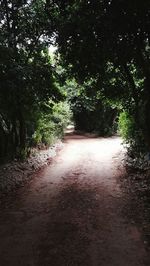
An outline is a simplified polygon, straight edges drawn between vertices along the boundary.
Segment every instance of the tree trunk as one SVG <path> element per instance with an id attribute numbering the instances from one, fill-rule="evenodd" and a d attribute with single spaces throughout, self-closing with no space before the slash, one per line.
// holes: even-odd
<path id="1" fill-rule="evenodd" d="M 19 120 L 19 126 L 20 124 L 19 131 L 20 144 L 20 148 L 24 149 L 26 146 L 26 126 L 24 118 L 21 112 L 20 111 Z"/>

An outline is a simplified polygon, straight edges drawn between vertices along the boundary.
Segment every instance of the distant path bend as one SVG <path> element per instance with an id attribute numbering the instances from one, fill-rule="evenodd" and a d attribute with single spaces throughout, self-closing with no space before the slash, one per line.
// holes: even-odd
<path id="1" fill-rule="evenodd" d="M 66 137 L 64 147 L 49 166 L 35 175 L 30 183 L 23 188 L 18 190 L 16 197 L 10 198 L 1 206 L 0 213 L 0 266 L 139 266 L 150 265 L 150 261 L 145 250 L 141 234 L 137 227 L 133 225 L 130 221 L 124 214 L 124 209 L 126 204 L 127 198 L 121 190 L 118 178 L 121 172 L 118 170 L 118 166 L 122 167 L 120 154 L 122 150 L 121 141 L 118 137 L 106 138 L 90 138 L 83 136 L 71 135 Z"/>

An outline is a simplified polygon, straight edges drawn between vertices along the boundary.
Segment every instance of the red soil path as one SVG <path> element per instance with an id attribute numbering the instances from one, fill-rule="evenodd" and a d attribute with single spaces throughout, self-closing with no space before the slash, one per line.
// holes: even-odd
<path id="1" fill-rule="evenodd" d="M 144 245 L 140 231 L 124 214 L 124 209 L 128 200 L 126 196 L 121 190 L 118 178 L 121 172 L 118 168 L 121 159 L 119 155 L 122 149 L 119 138 L 115 137 L 111 138 L 90 138 L 83 136 L 77 136 L 75 135 L 66 137 L 64 147 L 49 166 L 35 175 L 30 183 L 23 188 L 18 190 L 17 195 L 7 198 L 0 208 L 0 266 L 139 266 L 150 265 L 150 260 L 148 255 L 145 250 Z"/>

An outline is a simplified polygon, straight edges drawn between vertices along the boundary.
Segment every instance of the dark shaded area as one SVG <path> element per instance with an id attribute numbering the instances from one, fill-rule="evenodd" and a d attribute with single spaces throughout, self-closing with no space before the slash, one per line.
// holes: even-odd
<path id="1" fill-rule="evenodd" d="M 90 110 L 88 105 L 86 106 L 82 106 L 82 102 L 80 109 L 79 109 L 75 107 L 73 109 L 73 115 L 74 119 L 75 127 L 76 130 L 80 130 L 88 132 L 96 132 L 101 136 L 113 135 L 117 130 L 117 113 L 118 115 L 117 109 L 112 109 L 110 105 L 106 106 L 104 105 L 100 102 L 99 102 L 95 104 L 93 108 L 95 110 Z"/>
<path id="2" fill-rule="evenodd" d="M 133 129 L 132 134 L 128 135 L 127 142 L 134 145 L 135 150 L 138 145 L 145 146 L 146 150 L 150 151 L 150 66 L 150 4 L 149 0 L 141 1 L 137 0 L 133 1 L 127 0 L 109 1 L 101 0 L 90 1 L 86 0 L 77 2 L 76 0 L 68 1 L 54 0 L 53 10 L 56 11 L 54 19 L 54 28 L 57 33 L 56 42 L 59 48 L 61 64 L 65 67 L 70 76 L 74 76 L 79 83 L 86 87 L 86 96 L 92 96 L 92 90 L 90 91 L 89 87 L 98 92 L 98 99 L 104 103 L 109 102 L 111 106 L 116 105 L 120 109 L 126 111 L 132 117 L 133 123 Z M 82 127 L 93 128 L 94 119 L 89 123 L 87 116 L 92 117 L 83 109 L 84 116 L 81 112 L 81 117 L 77 116 L 77 123 Z M 78 94 L 79 102 L 82 100 L 83 90 Z M 99 119 L 97 116 L 97 125 L 100 129 L 103 128 L 103 123 L 99 125 Z M 90 102 L 85 96 L 84 103 Z M 49 5 L 48 14 L 50 15 L 51 10 Z M 79 104 L 76 109 L 78 113 Z M 83 121 L 86 121 L 85 125 Z"/>
<path id="3" fill-rule="evenodd" d="M 127 192 L 131 200 L 130 204 L 126 206 L 124 210 L 124 214 L 128 217 L 130 218 L 133 223 L 138 223 L 143 233 L 143 237 L 144 241 L 147 246 L 148 249 L 150 249 L 150 174 L 149 170 L 143 171 L 139 171 L 129 168 L 127 171 L 127 175 L 126 175 L 121 179 L 122 181 L 122 185 L 123 189 Z"/>
<path id="4" fill-rule="evenodd" d="M 19 1 L 1 0 L 0 21 L 0 138 L 0 159 L 6 157 L 23 159 L 30 155 L 30 146 L 49 145 L 55 137 L 62 137 L 64 121 L 63 117 L 65 112 L 69 113 L 66 107 L 53 116 L 53 105 L 65 99 L 71 103 L 77 130 L 96 131 L 102 136 L 113 134 L 116 130 L 116 117 L 118 110 L 125 111 L 129 114 L 133 121 L 133 129 L 132 134 L 128 134 L 128 143 L 135 143 L 134 147 L 142 141 L 142 145 L 149 153 L 150 147 L 150 94 L 149 90 L 150 84 L 150 72 L 149 68 L 150 58 L 150 0 L 140 1 L 113 0 L 107 1 L 103 0 L 85 1 L 68 0 L 42 1 L 37 0 L 25 1 Z M 56 60 L 48 54 L 51 43 L 57 46 Z"/>
<path id="5" fill-rule="evenodd" d="M 46 238 L 41 239 L 42 245 L 38 247 L 40 251 L 38 265 L 50 265 L 54 266 L 65 265 L 75 265 L 90 266 L 92 262 L 91 263 L 90 245 L 92 240 L 91 238 L 94 233 L 94 230 L 97 230 L 98 226 L 97 215 L 97 211 L 99 207 L 98 203 L 95 197 L 95 191 L 91 189 L 85 189 L 80 188 L 79 184 L 73 184 L 71 185 L 67 185 L 61 192 L 58 199 L 54 209 L 49 217 L 50 223 L 46 225 L 48 229 Z"/>

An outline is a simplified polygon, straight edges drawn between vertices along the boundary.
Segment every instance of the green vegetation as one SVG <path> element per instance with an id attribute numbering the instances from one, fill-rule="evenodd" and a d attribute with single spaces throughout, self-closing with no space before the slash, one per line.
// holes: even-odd
<path id="1" fill-rule="evenodd" d="M 88 83 L 84 83 L 82 86 L 78 84 L 73 80 L 68 82 L 67 81 L 67 85 L 66 89 L 68 93 L 68 100 L 70 104 L 71 109 L 73 113 L 73 117 L 75 125 L 75 129 L 88 132 L 94 132 L 100 135 L 101 136 L 111 135 L 115 133 L 117 129 L 116 125 L 117 109 L 104 100 L 99 93 L 94 87 L 94 83 L 92 80 Z"/>
<path id="2" fill-rule="evenodd" d="M 95 84 L 94 88 L 98 90 L 103 100 L 117 106 L 119 110 L 125 110 L 131 118 L 126 120 L 127 124 L 129 121 L 129 128 L 126 132 L 126 138 L 132 142 L 136 142 L 135 146 L 141 148 L 141 141 L 144 146 L 144 150 L 150 151 L 150 77 L 150 34 L 149 30 L 150 26 L 150 2 L 147 0 L 143 2 L 137 0 L 133 1 L 120 0 L 116 1 L 97 1 L 75 1 L 59 1 L 54 1 L 53 8 L 55 16 L 55 22 L 54 29 L 57 33 L 56 38 L 59 48 L 61 62 L 67 69 L 78 81 L 81 85 L 93 78 Z M 132 135 L 131 132 L 131 120 L 132 121 Z M 124 130 L 121 131 L 125 134 Z"/>
<path id="3" fill-rule="evenodd" d="M 61 86 L 58 84 L 55 70 L 53 66 L 53 62 L 49 54 L 48 49 L 50 42 L 49 33 L 51 37 L 51 30 L 49 26 L 49 20 L 45 12 L 45 1 L 12 1 L 6 0 L 0 2 L 1 7 L 0 14 L 1 19 L 0 24 L 0 158 L 17 156 L 23 158 L 27 156 L 32 145 L 44 143 L 46 145 L 50 144 L 58 137 L 62 136 L 64 127 L 65 127 L 70 114 L 65 102 L 64 94 L 61 90 Z"/>
<path id="4" fill-rule="evenodd" d="M 63 137 L 64 131 L 67 126 L 70 122 L 72 114 L 68 104 L 66 103 L 68 102 L 61 102 L 54 104 L 52 110 L 45 113 L 40 113 L 39 118 L 37 121 L 36 129 L 31 139 L 32 143 L 32 145 L 43 145 L 48 146 L 52 144 L 59 138 L 61 139 Z"/>
<path id="5" fill-rule="evenodd" d="M 129 141 L 132 137 L 134 133 L 134 129 L 135 127 L 133 117 L 131 116 L 126 112 L 121 112 L 123 113 L 120 113 L 119 117 L 119 121 L 118 125 L 119 127 L 119 131 L 121 135 L 123 138 L 124 139 L 127 141 Z"/>
<path id="6" fill-rule="evenodd" d="M 91 132 L 94 131 L 101 135 L 109 135 L 116 132 L 117 117 L 120 112 L 119 121 L 120 132 L 134 153 L 150 151 L 150 61 L 150 1 L 146 0 L 142 2 L 137 0 L 133 1 L 125 0 L 111 1 L 100 0 L 92 1 L 88 0 L 84 1 L 64 1 L 58 0 L 50 1 L 38 0 L 32 1 L 0 0 L 0 93 L 0 157 L 17 156 L 25 157 L 31 145 L 50 145 L 56 138 L 61 137 L 70 117 L 69 103 L 77 129 Z M 56 55 L 51 57 L 49 53 L 49 47 L 52 43 L 57 46 Z"/>

